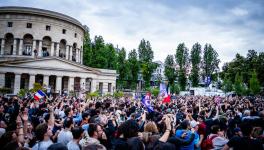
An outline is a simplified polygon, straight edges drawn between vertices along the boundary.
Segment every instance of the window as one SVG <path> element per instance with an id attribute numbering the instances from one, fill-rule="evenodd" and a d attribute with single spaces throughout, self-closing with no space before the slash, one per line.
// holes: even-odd
<path id="1" fill-rule="evenodd" d="M 112 84 L 110 83 L 108 83 L 108 92 L 110 93 L 112 88 Z"/>
<path id="2" fill-rule="evenodd" d="M 32 23 L 27 23 L 27 28 L 32 28 Z"/>
<path id="3" fill-rule="evenodd" d="M 103 83 L 101 82 L 99 82 L 99 92 L 101 96 L 103 93 Z"/>
<path id="4" fill-rule="evenodd" d="M 66 34 L 66 29 L 63 29 L 62 32 L 64 34 Z"/>
<path id="5" fill-rule="evenodd" d="M 77 33 L 76 34 L 75 32 L 74 37 L 77 38 Z"/>
<path id="6" fill-rule="evenodd" d="M 46 31 L 50 31 L 51 27 L 52 26 L 46 25 Z"/>
<path id="7" fill-rule="evenodd" d="M 8 22 L 8 27 L 12 27 L 13 23 L 14 22 Z"/>

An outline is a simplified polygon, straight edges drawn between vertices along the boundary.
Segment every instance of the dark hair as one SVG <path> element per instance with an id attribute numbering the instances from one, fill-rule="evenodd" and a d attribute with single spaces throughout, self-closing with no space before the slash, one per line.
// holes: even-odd
<path id="1" fill-rule="evenodd" d="M 79 139 L 84 131 L 82 128 L 83 127 L 74 127 L 71 131 L 74 139 Z"/>
<path id="2" fill-rule="evenodd" d="M 211 127 L 211 131 L 213 134 L 217 134 L 220 129 L 219 125 L 214 125 Z"/>
<path id="3" fill-rule="evenodd" d="M 48 129 L 48 125 L 45 123 L 41 123 L 43 124 L 39 124 L 36 128 L 35 132 L 36 136 L 36 138 L 40 141 L 44 140 L 44 135 L 47 131 Z"/>
<path id="4" fill-rule="evenodd" d="M 73 119 L 69 117 L 67 117 L 64 121 L 64 125 L 63 123 L 64 127 L 65 128 L 69 128 L 73 123 Z"/>
<path id="5" fill-rule="evenodd" d="M 82 118 L 83 120 L 90 115 L 88 112 L 84 112 L 82 115 Z"/>
<path id="6" fill-rule="evenodd" d="M 96 133 L 97 129 L 97 124 L 93 123 L 91 123 L 90 125 L 89 123 L 88 134 L 91 138 L 92 137 L 95 131 Z"/>
<path id="7" fill-rule="evenodd" d="M 68 150 L 67 146 L 66 146 L 61 143 L 56 143 L 51 145 L 50 145 L 47 150 Z"/>
<path id="8" fill-rule="evenodd" d="M 67 117 L 72 109 L 69 107 L 67 107 L 64 112 Z"/>
<path id="9" fill-rule="evenodd" d="M 139 127 L 136 121 L 134 120 L 127 120 L 129 121 L 125 121 L 123 124 L 122 123 L 118 129 L 118 132 L 124 135 L 125 138 L 129 138 L 138 136 L 138 133 Z"/>
<path id="10" fill-rule="evenodd" d="M 189 125 L 190 127 L 190 122 L 187 120 L 183 120 L 180 124 L 181 128 L 183 129 L 187 129 L 188 127 Z"/>
<path id="11" fill-rule="evenodd" d="M 243 135 L 246 136 L 250 136 L 251 132 L 252 132 L 253 128 L 251 124 L 247 122 L 244 122 L 240 124 L 240 128 Z"/>

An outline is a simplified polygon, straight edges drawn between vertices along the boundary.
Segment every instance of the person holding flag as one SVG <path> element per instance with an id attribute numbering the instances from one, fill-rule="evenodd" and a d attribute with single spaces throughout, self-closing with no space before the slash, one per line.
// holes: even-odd
<path id="1" fill-rule="evenodd" d="M 168 94 L 165 83 L 160 83 L 160 96 L 163 98 L 162 103 L 169 103 L 170 101 L 170 94 Z"/>
<path id="2" fill-rule="evenodd" d="M 141 101 L 143 105 L 147 108 L 148 112 L 150 112 L 154 111 L 153 107 L 151 105 L 150 98 L 151 100 L 151 95 L 148 91 L 148 93 L 146 93 L 146 95 L 142 97 L 142 100 Z"/>

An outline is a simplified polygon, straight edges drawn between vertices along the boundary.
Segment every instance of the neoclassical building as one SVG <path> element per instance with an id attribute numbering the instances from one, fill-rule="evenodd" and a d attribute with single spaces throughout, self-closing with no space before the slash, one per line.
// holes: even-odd
<path id="1" fill-rule="evenodd" d="M 98 90 L 103 94 L 113 92 L 116 85 L 116 71 L 112 70 L 100 69 L 88 67 L 83 65 L 83 39 L 86 28 L 77 20 L 64 14 L 42 9 L 23 7 L 0 7 L 0 88 L 5 87 L 11 89 L 14 94 L 18 93 L 20 89 L 31 89 L 35 82 L 51 87 L 51 92 L 59 94 L 72 91 L 78 92 L 82 92 L 86 91 L 91 92 Z"/>

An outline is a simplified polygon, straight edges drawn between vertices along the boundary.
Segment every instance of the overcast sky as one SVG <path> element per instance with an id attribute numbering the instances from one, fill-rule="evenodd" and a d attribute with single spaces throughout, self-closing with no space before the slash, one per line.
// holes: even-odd
<path id="1" fill-rule="evenodd" d="M 222 64 L 233 59 L 237 52 L 245 56 L 248 49 L 254 49 L 259 52 L 264 50 L 264 0 L 92 0 L 5 0 L 1 0 L 0 6 L 20 6 L 35 7 L 55 11 L 69 15 L 77 19 L 83 24 L 89 26 L 92 39 L 96 35 L 102 35 L 106 43 L 112 43 L 120 47 L 124 47 L 128 52 L 134 48 L 137 49 L 140 41 L 143 38 L 150 41 L 154 54 L 154 60 L 164 60 L 168 54 L 175 54 L 175 50 L 178 44 L 184 42 L 190 50 L 194 43 L 199 42 L 203 47 L 205 43 L 211 43 L 218 53 Z"/>

